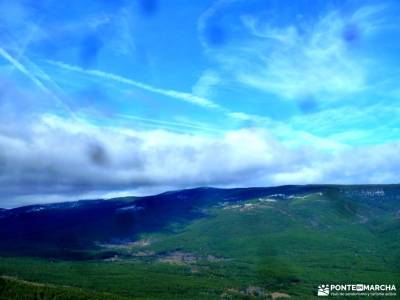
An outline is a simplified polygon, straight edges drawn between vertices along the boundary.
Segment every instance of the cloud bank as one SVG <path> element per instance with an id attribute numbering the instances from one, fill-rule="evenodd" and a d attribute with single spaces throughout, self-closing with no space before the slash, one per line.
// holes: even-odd
<path id="1" fill-rule="evenodd" d="M 165 187 L 177 189 L 193 186 L 264 186 L 284 184 L 313 183 L 385 183 L 396 182 L 398 178 L 400 143 L 393 143 L 377 146 L 354 148 L 349 147 L 333 152 L 327 152 L 310 146 L 306 147 L 289 148 L 278 142 L 264 129 L 245 129 L 227 132 L 219 136 L 206 136 L 174 133 L 163 130 L 137 131 L 129 129 L 96 127 L 85 122 L 67 120 L 51 115 L 44 115 L 39 120 L 27 127 L 29 131 L 22 135 L 16 132 L 10 135 L 0 134 L 0 188 L 2 200 L 1 206 L 8 206 L 14 200 L 27 194 L 38 199 L 42 196 L 67 195 L 81 196 L 96 191 L 108 192 L 141 189 L 153 190 L 158 187 Z"/>

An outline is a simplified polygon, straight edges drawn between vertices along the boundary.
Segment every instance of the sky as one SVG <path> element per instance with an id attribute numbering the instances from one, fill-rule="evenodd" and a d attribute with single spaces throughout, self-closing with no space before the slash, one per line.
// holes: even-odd
<path id="1" fill-rule="evenodd" d="M 195 1 L 173 0 L 107 0 L 67 1 L 0 0 L 0 207 L 82 199 L 151 194 L 170 190 L 202 186 L 235 187 L 330 183 L 337 184 L 400 183 L 400 26 L 398 20 L 400 5 L 399 1 L 337 0 L 204 0 Z"/>

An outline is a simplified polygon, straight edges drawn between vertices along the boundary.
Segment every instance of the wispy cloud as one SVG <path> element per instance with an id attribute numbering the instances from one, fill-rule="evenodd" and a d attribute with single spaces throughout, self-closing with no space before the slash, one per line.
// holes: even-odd
<path id="1" fill-rule="evenodd" d="M 365 71 L 359 61 L 353 57 L 347 52 L 346 45 L 341 35 L 344 25 L 337 13 L 330 13 L 319 20 L 311 27 L 306 29 L 306 33 L 300 33 L 296 27 L 290 26 L 283 28 L 275 28 L 264 21 L 250 17 L 243 18 L 244 23 L 254 36 L 260 37 L 261 41 L 254 41 L 254 52 L 246 55 L 253 62 L 251 70 L 247 70 L 242 66 L 238 66 L 237 79 L 243 83 L 285 98 L 296 99 L 312 94 L 323 94 L 332 95 L 357 92 L 365 89 Z M 266 42 L 267 48 L 262 44 Z"/>
<path id="2" fill-rule="evenodd" d="M 342 106 L 323 110 L 312 114 L 295 116 L 287 122 L 291 127 L 311 133 L 315 135 L 322 136 L 333 141 L 351 145 L 362 144 L 375 144 L 385 142 L 392 140 L 398 140 L 400 130 L 398 129 L 400 124 L 400 109 L 398 105 L 393 103 L 389 104 L 377 102 L 375 104 L 363 107 L 354 106 L 349 104 Z"/>
<path id="3" fill-rule="evenodd" d="M 195 84 L 192 89 L 194 95 L 202 97 L 208 97 L 212 96 L 214 90 L 213 87 L 217 86 L 222 81 L 218 74 L 218 73 L 215 72 L 211 70 L 205 70 L 201 76 Z"/>
<path id="4" fill-rule="evenodd" d="M 258 89 L 285 99 L 302 99 L 311 95 L 326 100 L 365 91 L 369 86 L 368 77 L 372 69 L 370 64 L 373 59 L 353 50 L 353 44 L 367 39 L 374 34 L 386 27 L 383 18 L 384 6 L 364 6 L 355 10 L 347 16 L 335 10 L 330 10 L 321 15 L 316 15 L 304 22 L 300 13 L 290 22 L 273 22 L 262 13 L 236 15 L 236 19 L 242 32 L 247 31 L 249 35 L 238 43 L 232 42 L 229 46 L 211 49 L 207 46 L 206 51 L 219 65 L 218 69 L 224 71 L 225 76 L 231 76 L 245 86 Z M 227 5 L 227 1 L 219 1 L 210 8 L 199 21 L 199 30 L 204 30 L 206 22 L 216 10 Z M 274 11 L 276 16 L 282 12 Z"/>
<path id="5" fill-rule="evenodd" d="M 56 61 L 44 60 L 49 64 L 69 71 L 78 72 L 87 75 L 101 78 L 117 82 L 128 85 L 154 93 L 191 103 L 200 106 L 207 108 L 214 109 L 221 108 L 218 104 L 212 101 L 202 97 L 196 96 L 192 94 L 168 89 L 162 89 L 127 78 L 115 74 L 93 69 L 85 69 L 78 66 L 75 66 Z"/>
<path id="6" fill-rule="evenodd" d="M 0 55 L 6 60 L 10 63 L 19 71 L 29 78 L 33 83 L 43 91 L 49 94 L 51 94 L 51 93 L 43 83 L 33 74 L 22 64 L 16 59 L 7 52 L 4 49 L 0 48 Z"/>
<path id="7" fill-rule="evenodd" d="M 40 80 L 36 74 L 37 73 L 42 77 L 48 82 L 52 83 L 54 86 L 58 87 L 47 74 L 40 69 L 34 64 L 27 60 L 29 65 L 35 69 L 32 71 L 26 66 L 16 59 L 6 51 L 2 48 L 0 48 L 0 56 L 1 56 L 32 81 L 40 90 L 44 92 L 48 95 L 60 105 L 63 109 L 67 111 L 71 117 L 76 118 L 75 114 L 63 100 L 62 100 L 50 89 Z"/>
<path id="8" fill-rule="evenodd" d="M 142 117 L 138 116 L 123 114 L 117 114 L 116 117 L 123 119 L 131 120 L 153 125 L 154 127 L 168 129 L 175 131 L 179 131 L 186 132 L 203 132 L 218 133 L 222 133 L 222 131 L 212 127 L 208 126 L 205 124 L 196 124 L 192 122 L 185 122 L 181 121 L 177 122 L 173 121 L 167 121 Z"/>

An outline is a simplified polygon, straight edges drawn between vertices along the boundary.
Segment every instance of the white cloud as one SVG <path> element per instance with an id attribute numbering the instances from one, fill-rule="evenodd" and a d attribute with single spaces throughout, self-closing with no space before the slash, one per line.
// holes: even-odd
<path id="1" fill-rule="evenodd" d="M 167 89 L 163 89 L 155 87 L 114 74 L 98 70 L 90 69 L 85 69 L 78 66 L 75 66 L 56 61 L 45 60 L 46 62 L 52 65 L 69 71 L 78 72 L 86 75 L 91 76 L 102 78 L 108 80 L 113 81 L 132 86 L 154 93 L 158 94 L 172 98 L 185 101 L 190 103 L 204 107 L 214 109 L 219 108 L 219 105 L 205 98 L 201 97 L 188 93 Z"/>
<path id="2" fill-rule="evenodd" d="M 74 199 L 94 194 L 98 195 L 127 190 L 155 191 L 167 187 L 171 189 L 199 186 L 265 186 L 282 184 L 327 183 L 381 183 L 398 182 L 399 156 L 400 145 L 396 143 L 360 148 L 350 147 L 333 149 L 326 151 L 310 144 L 296 147 L 288 147 L 274 139 L 266 130 L 254 128 L 232 131 L 216 136 L 207 136 L 174 133 L 163 130 L 153 130 L 141 131 L 124 128 L 107 128 L 94 126 L 84 121 L 73 121 L 50 115 L 46 115 L 36 122 L 30 124 L 25 134 L 0 135 L 0 189 L 10 202 L 20 197 L 45 195 L 53 200 L 55 196 L 65 199 L 68 195 Z"/>
<path id="3" fill-rule="evenodd" d="M 221 79 L 217 73 L 211 70 L 206 70 L 200 77 L 193 87 L 192 90 L 193 94 L 200 97 L 205 97 L 209 98 L 213 93 L 213 87 L 214 87 L 220 83 L 221 83 Z"/>
<path id="4" fill-rule="evenodd" d="M 252 172 L 257 173 L 260 167 L 265 166 L 275 169 L 282 168 L 282 160 L 275 160 L 276 155 L 286 152 L 262 130 L 246 130 L 229 132 L 219 137 L 210 137 L 173 133 L 162 130 L 138 131 L 127 129 L 98 128 L 84 122 L 68 121 L 52 116 L 45 116 L 38 123 L 32 124 L 28 139 L 15 136 L 11 138 L 1 136 L 1 165 L 3 170 L 0 182 L 4 194 L 66 193 L 80 191 L 107 190 L 148 186 L 173 186 L 178 187 L 219 184 L 246 181 L 242 176 L 248 177 Z M 286 159 L 291 159 L 289 154 Z"/>
<path id="5" fill-rule="evenodd" d="M 361 54 L 353 52 L 351 44 L 357 40 L 365 40 L 385 26 L 381 13 L 385 7 L 379 6 L 364 6 L 346 16 L 337 11 L 331 11 L 304 22 L 300 15 L 290 23 L 281 22 L 277 25 L 262 13 L 236 16 L 236 20 L 243 23 L 242 34 L 244 29 L 251 35 L 247 38 L 242 38 L 239 43 L 234 41 L 225 47 L 212 48 L 206 47 L 206 52 L 219 64 L 219 69 L 225 72 L 223 76 L 231 76 L 244 85 L 251 87 L 288 99 L 302 99 L 310 95 L 317 96 L 319 100 L 336 99 L 341 96 L 357 93 L 366 90 L 369 86 L 368 79 L 371 69 L 371 58 Z M 210 10 L 215 14 L 215 10 L 228 3 L 224 1 Z M 204 19 L 199 19 L 200 29 L 206 27 Z M 229 10 L 224 7 L 226 14 L 230 14 Z M 275 11 L 276 16 L 281 12 Z"/>
<path id="6" fill-rule="evenodd" d="M 244 20 L 245 25 L 251 30 L 253 34 L 264 39 L 254 42 L 253 48 L 259 51 L 247 56 L 256 66 L 247 70 L 241 66 L 237 66 L 238 71 L 236 75 L 239 81 L 247 85 L 290 99 L 302 97 L 311 94 L 334 95 L 358 92 L 364 89 L 366 84 L 366 74 L 361 61 L 350 54 L 342 37 L 342 31 L 345 25 L 337 13 L 329 13 L 307 29 L 305 33 L 300 33 L 296 27 L 290 26 L 283 28 L 274 28 L 262 21 L 249 18 Z"/>

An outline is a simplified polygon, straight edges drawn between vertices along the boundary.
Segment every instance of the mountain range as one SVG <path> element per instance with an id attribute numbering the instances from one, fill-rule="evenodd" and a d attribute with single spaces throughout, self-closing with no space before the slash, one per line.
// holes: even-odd
<path id="1" fill-rule="evenodd" d="M 152 299 L 215 299 L 222 297 L 229 299 L 264 299 L 289 296 L 296 299 L 309 299 L 315 296 L 316 286 L 322 283 L 400 283 L 400 185 L 308 185 L 262 188 L 237 188 L 233 189 L 197 188 L 168 192 L 153 196 L 90 200 L 50 204 L 33 205 L 0 211 L 0 274 L 14 279 L 4 279 L 15 291 L 15 279 L 88 290 L 92 293 L 108 293 L 116 297 Z M 103 299 L 97 294 L 91 295 L 88 299 Z M 33 272 L 27 265 L 39 269 Z M 108 278 L 110 284 L 103 283 Z M 107 276 L 110 271 L 114 276 Z"/>

